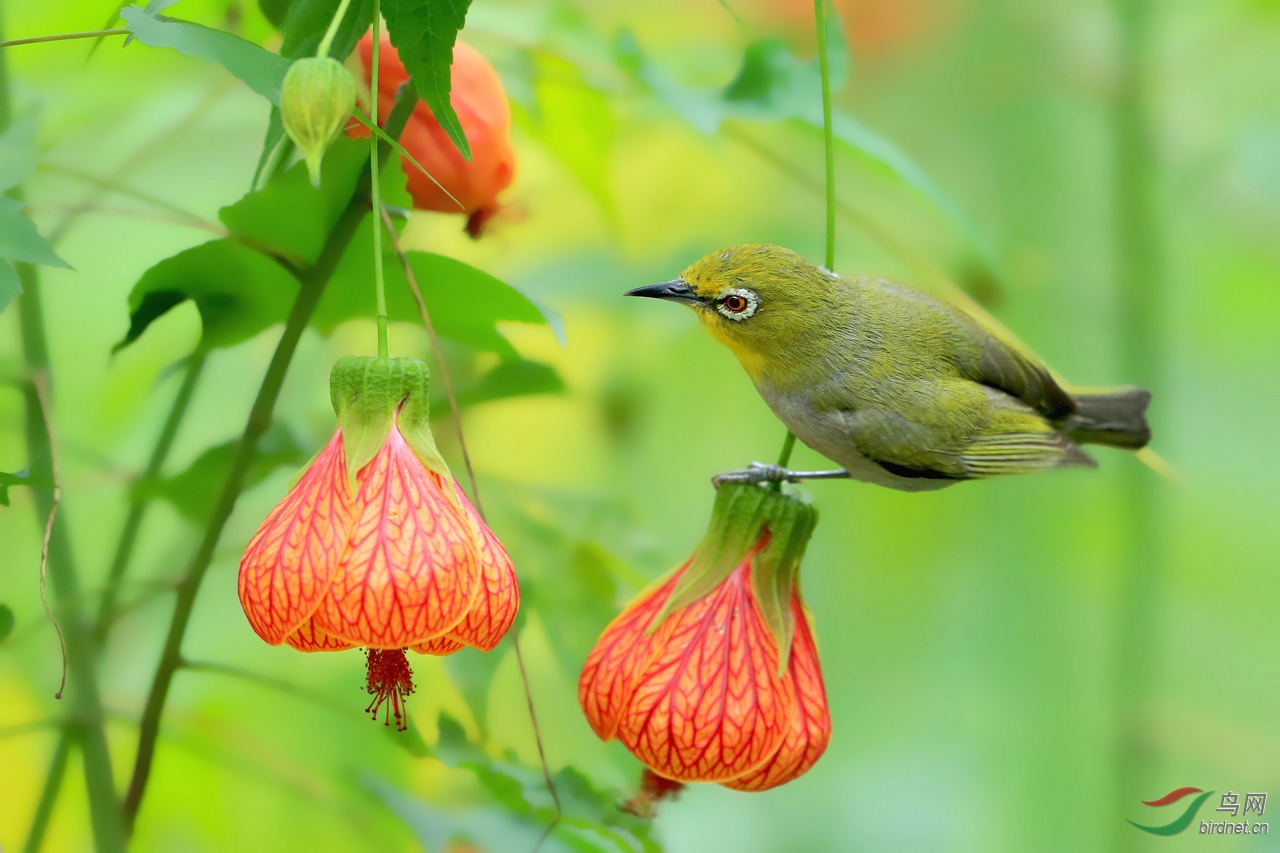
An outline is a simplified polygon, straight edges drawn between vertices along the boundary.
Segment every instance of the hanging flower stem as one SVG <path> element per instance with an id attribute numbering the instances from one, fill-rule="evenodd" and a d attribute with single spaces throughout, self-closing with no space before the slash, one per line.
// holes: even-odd
<path id="1" fill-rule="evenodd" d="M 350 5 L 350 0 L 341 0 L 332 20 L 317 49 L 316 56 L 320 58 L 327 58 L 338 29 Z M 377 12 L 375 6 L 375 28 L 377 25 Z"/>
<path id="2" fill-rule="evenodd" d="M 177 601 L 141 720 L 135 765 L 122 808 L 126 833 L 132 833 L 149 778 L 161 717 L 174 674 L 182 665 L 181 646 L 199 587 L 208 568 L 221 533 L 241 491 L 258 442 L 268 428 L 283 381 L 297 344 L 338 264 L 370 208 L 371 183 L 361 182 L 335 225 L 315 265 L 297 274 L 301 287 L 286 322 L 285 328 L 262 382 L 199 547 L 185 575 L 177 586 Z M 402 98 L 394 107 L 386 125 L 388 136 L 399 137 L 417 99 Z"/>
<path id="3" fill-rule="evenodd" d="M 375 280 L 377 343 L 379 358 L 389 358 L 387 334 L 387 314 L 382 249 L 382 225 L 380 213 L 382 209 L 380 189 L 379 162 L 379 145 L 377 134 L 370 133 L 370 166 L 373 219 L 374 276 Z M 380 0 L 374 0 L 372 35 L 373 48 L 371 58 L 372 121 L 377 124 L 377 103 L 379 96 L 380 18 Z"/>

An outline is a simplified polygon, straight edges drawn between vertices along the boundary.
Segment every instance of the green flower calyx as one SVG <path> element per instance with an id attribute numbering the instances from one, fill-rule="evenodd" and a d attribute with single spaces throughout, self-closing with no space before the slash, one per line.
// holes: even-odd
<path id="1" fill-rule="evenodd" d="M 356 84 L 350 72 L 338 61 L 330 57 L 309 57 L 296 60 L 290 65 L 282 84 L 280 104 L 281 117 L 286 131 L 304 157 L 312 184 L 319 188 L 322 158 L 327 147 L 342 130 L 356 103 Z"/>
<path id="2" fill-rule="evenodd" d="M 394 423 L 413 452 L 425 467 L 445 477 L 452 476 L 438 450 L 429 425 L 429 368 L 417 359 L 345 356 L 336 362 L 331 370 L 331 399 L 342 435 L 349 482 L 354 494 L 357 472 L 374 459 L 386 440 Z M 451 501 L 456 498 L 450 488 L 447 493 Z"/>
<path id="3" fill-rule="evenodd" d="M 649 627 L 651 633 L 672 613 L 704 597 L 725 582 L 767 536 L 766 544 L 751 559 L 752 590 L 767 626 L 777 643 L 779 651 L 779 677 L 786 671 L 794 628 L 791 599 L 798 580 L 798 570 L 807 545 L 817 522 L 817 512 L 803 491 L 790 488 L 780 492 L 761 486 L 742 484 L 724 484 L 718 488 L 708 531 L 692 556 L 666 602 Z"/>

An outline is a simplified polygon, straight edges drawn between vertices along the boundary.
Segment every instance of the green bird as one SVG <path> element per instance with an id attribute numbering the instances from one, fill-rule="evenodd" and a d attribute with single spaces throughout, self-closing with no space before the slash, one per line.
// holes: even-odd
<path id="1" fill-rule="evenodd" d="M 1138 450 L 1151 439 L 1145 415 L 1151 394 L 1134 386 L 1098 394 L 1068 394 L 1043 366 L 991 334 L 972 317 L 918 289 L 868 277 L 846 278 L 814 265 L 790 250 L 772 245 L 743 245 L 715 252 L 690 265 L 676 280 L 630 290 L 628 294 L 688 304 L 708 329 L 732 350 L 769 407 L 800 441 L 842 466 L 842 471 L 805 473 L 759 464 L 720 479 L 753 482 L 844 476 L 905 491 L 935 490 L 959 481 L 1096 463 L 1078 445 L 1090 443 Z"/>

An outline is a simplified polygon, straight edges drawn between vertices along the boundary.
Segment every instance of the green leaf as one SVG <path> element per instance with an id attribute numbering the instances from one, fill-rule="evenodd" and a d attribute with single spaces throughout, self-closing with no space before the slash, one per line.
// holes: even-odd
<path id="1" fill-rule="evenodd" d="M 231 441 L 207 450 L 184 471 L 173 476 L 135 481 L 131 497 L 136 500 L 164 499 L 173 505 L 184 517 L 197 524 L 205 522 L 213 508 L 219 486 L 223 481 L 239 442 Z M 287 427 L 277 422 L 263 435 L 247 474 L 245 488 L 250 488 L 265 479 L 279 467 L 299 467 L 310 457 Z"/>
<path id="2" fill-rule="evenodd" d="M 280 28 L 296 0 L 259 0 L 258 5 L 261 12 L 273 27 Z"/>
<path id="3" fill-rule="evenodd" d="M 66 268 L 71 267 L 56 254 L 31 221 L 21 214 L 24 204 L 16 199 L 0 196 L 0 257 L 16 261 Z"/>
<path id="4" fill-rule="evenodd" d="M 12 299 L 20 295 L 23 291 L 20 279 L 16 271 L 7 260 L 0 259 L 0 314 L 5 310 Z"/>
<path id="5" fill-rule="evenodd" d="M 187 55 L 220 65 L 272 103 L 278 105 L 282 81 L 291 62 L 289 58 L 271 52 L 239 37 L 223 31 L 176 19 L 159 20 L 136 5 L 120 10 L 126 26 L 140 42 L 155 47 L 168 47 Z"/>
<path id="6" fill-rule="evenodd" d="M 15 617 L 12 610 L 4 604 L 0 604 L 0 641 L 2 641 L 12 632 L 15 622 Z"/>
<path id="7" fill-rule="evenodd" d="M 36 132 L 38 125 L 38 111 L 30 108 L 22 115 L 16 118 L 0 136 L 0 194 L 23 182 L 35 169 L 39 153 L 36 143 Z"/>
<path id="8" fill-rule="evenodd" d="M 495 352 L 506 359 L 518 359 L 516 351 L 496 327 L 497 323 L 507 321 L 542 324 L 547 322 L 543 312 L 524 294 L 494 277 L 463 262 L 437 254 L 411 251 L 406 253 L 435 328 L 441 336 L 478 350 Z M 366 218 L 319 303 L 312 322 L 326 336 L 342 322 L 359 317 L 373 317 L 375 306 L 369 271 L 372 267 L 371 219 Z M 398 258 L 390 253 L 383 259 L 388 315 L 394 321 L 421 323 L 421 315 Z"/>
<path id="9" fill-rule="evenodd" d="M 249 244 L 283 256 L 296 264 L 310 265 L 318 258 L 332 230 L 348 203 L 368 163 L 369 141 L 340 137 L 331 144 L 324 157 L 320 189 L 313 188 L 303 165 L 296 164 L 261 190 L 249 193 L 239 201 L 221 209 L 219 218 L 232 234 Z"/>
<path id="10" fill-rule="evenodd" d="M 471 384 L 456 390 L 457 403 L 461 408 L 497 400 L 529 395 L 562 393 L 567 386 L 554 368 L 548 365 L 522 359 L 503 361 Z M 447 398 L 437 382 L 432 398 L 433 411 L 447 411 Z"/>
<path id="11" fill-rule="evenodd" d="M 423 100 L 466 160 L 471 160 L 470 147 L 450 99 L 453 50 L 458 31 L 463 27 L 470 0 L 385 0 L 381 7 L 391 41 Z"/>
<path id="12" fill-rule="evenodd" d="M 248 339 L 285 318 L 298 291 L 298 281 L 275 260 L 230 238 L 223 238 L 200 245 L 164 260 L 146 272 L 134 287 L 129 297 L 130 327 L 125 337 L 114 349 L 118 350 L 137 340 L 151 323 L 188 299 L 194 300 L 200 313 L 205 344 L 211 347 L 227 347 Z"/>

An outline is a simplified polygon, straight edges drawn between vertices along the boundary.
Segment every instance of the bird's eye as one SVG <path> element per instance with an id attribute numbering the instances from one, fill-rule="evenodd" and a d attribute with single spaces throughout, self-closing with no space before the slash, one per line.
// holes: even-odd
<path id="1" fill-rule="evenodd" d="M 727 319 L 738 321 L 743 321 L 753 316 L 759 306 L 759 299 L 753 291 L 745 288 L 737 288 L 721 296 L 716 305 L 718 312 Z"/>

